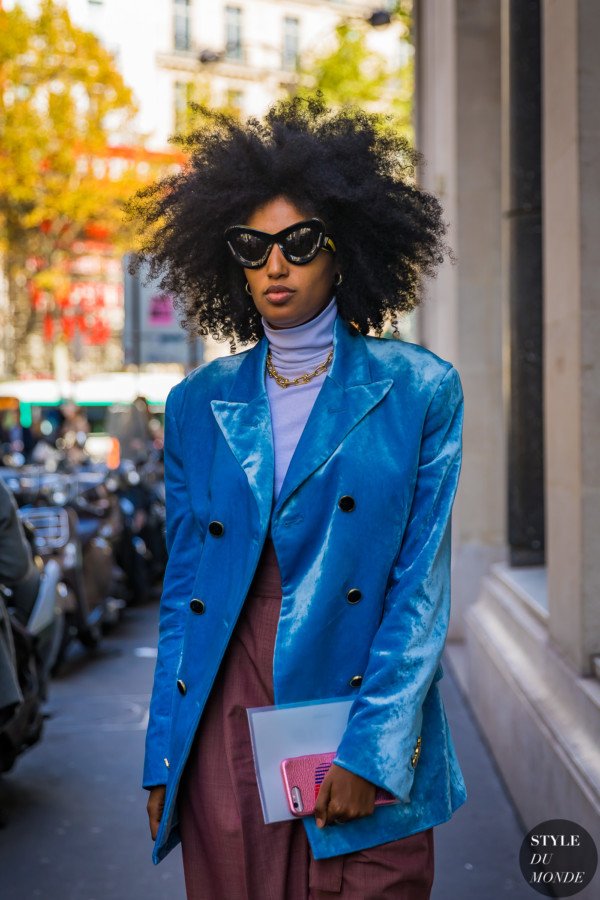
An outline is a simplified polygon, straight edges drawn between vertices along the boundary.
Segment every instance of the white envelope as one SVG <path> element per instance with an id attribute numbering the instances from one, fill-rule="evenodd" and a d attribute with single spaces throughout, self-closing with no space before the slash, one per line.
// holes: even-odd
<path id="1" fill-rule="evenodd" d="M 344 700 L 334 699 L 308 703 L 297 703 L 278 706 L 247 708 L 256 773 L 265 824 L 297 818 L 290 811 L 285 794 L 280 765 L 282 760 L 303 755 L 336 751 L 343 735 L 354 698 Z"/>

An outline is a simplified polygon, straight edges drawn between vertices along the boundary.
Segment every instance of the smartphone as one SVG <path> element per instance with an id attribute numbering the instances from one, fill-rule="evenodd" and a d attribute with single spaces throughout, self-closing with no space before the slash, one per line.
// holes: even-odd
<path id="1" fill-rule="evenodd" d="M 296 816 L 304 816 L 314 814 L 316 802 L 320 787 L 335 757 L 336 752 L 329 752 L 284 759 L 280 765 L 287 801 L 291 812 Z M 379 787 L 376 792 L 375 805 L 381 805 L 399 802 L 392 794 Z"/>

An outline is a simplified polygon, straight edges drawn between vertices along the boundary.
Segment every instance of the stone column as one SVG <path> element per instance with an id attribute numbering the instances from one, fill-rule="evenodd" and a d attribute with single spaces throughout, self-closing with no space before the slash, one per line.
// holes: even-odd
<path id="1" fill-rule="evenodd" d="M 544 246 L 545 306 L 544 315 L 547 548 L 550 635 L 581 676 L 593 673 L 592 656 L 600 653 L 600 259 L 600 106 L 597 98 L 600 87 L 600 4 L 595 0 L 543 0 L 544 112 Z"/>
<path id="2" fill-rule="evenodd" d="M 418 342 L 453 362 L 460 372 L 465 394 L 465 413 L 463 469 L 453 515 L 453 557 L 451 638 L 462 639 L 464 610 L 476 599 L 474 589 L 493 562 L 505 557 L 505 479 L 506 457 L 502 385 L 503 349 L 503 322 L 501 298 L 500 101 L 500 0 L 420 0 L 416 5 L 416 119 L 417 145 L 426 159 L 419 173 L 420 184 L 438 196 L 450 227 L 448 239 L 457 257 L 457 265 L 445 262 L 436 278 L 427 285 L 425 302 L 419 312 Z"/>

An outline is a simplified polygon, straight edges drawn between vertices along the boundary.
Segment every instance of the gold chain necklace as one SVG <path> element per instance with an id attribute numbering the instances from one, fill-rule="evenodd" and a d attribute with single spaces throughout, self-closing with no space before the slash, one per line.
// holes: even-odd
<path id="1" fill-rule="evenodd" d="M 271 349 L 267 350 L 266 365 L 269 375 L 274 378 L 283 389 L 293 385 L 305 384 L 326 370 L 333 358 L 333 347 L 329 353 L 325 361 L 321 363 L 311 372 L 303 374 L 293 379 L 289 379 L 277 372 L 272 362 Z"/>

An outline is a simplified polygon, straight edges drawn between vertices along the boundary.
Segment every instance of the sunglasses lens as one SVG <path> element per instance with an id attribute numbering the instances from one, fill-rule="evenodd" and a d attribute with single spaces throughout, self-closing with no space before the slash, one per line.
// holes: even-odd
<path id="1" fill-rule="evenodd" d="M 266 252 L 268 245 L 264 239 L 257 235 L 250 232 L 239 231 L 230 235 L 229 240 L 236 254 L 240 261 L 255 264 L 262 260 Z"/>
<path id="2" fill-rule="evenodd" d="M 305 224 L 299 227 L 287 235 L 284 240 L 285 253 L 289 260 L 293 262 L 298 261 L 307 261 L 315 255 L 319 248 L 320 230 L 318 226 Z"/>
<path id="3" fill-rule="evenodd" d="M 245 267 L 258 268 L 265 264 L 273 244 L 276 240 L 288 262 L 301 265 L 310 262 L 317 254 L 323 243 L 324 236 L 324 227 L 319 220 L 300 223 L 277 234 L 264 234 L 243 226 L 235 226 L 227 231 L 227 239 L 231 250 L 237 262 Z"/>

